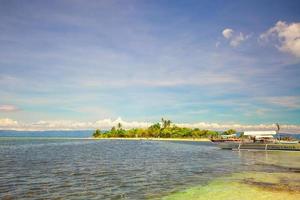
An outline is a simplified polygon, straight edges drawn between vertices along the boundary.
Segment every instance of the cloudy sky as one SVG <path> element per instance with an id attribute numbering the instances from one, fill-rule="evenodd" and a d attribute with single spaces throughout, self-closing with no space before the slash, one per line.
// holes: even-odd
<path id="1" fill-rule="evenodd" d="M 241 127 L 261 125 L 267 127 L 277 122 L 300 130 L 300 2 L 289 0 L 230 1 L 192 0 L 179 1 L 167 0 L 156 1 L 130 0 L 119 0 L 84 1 L 76 0 L 41 1 L 27 0 L 23 1 L 11 0 L 1 0 L 0 5 L 0 129 L 42 128 L 81 128 L 108 127 L 118 120 L 133 126 L 144 126 L 148 123 L 157 121 L 162 117 L 168 118 L 177 123 L 196 124 L 211 127 L 234 124 Z"/>

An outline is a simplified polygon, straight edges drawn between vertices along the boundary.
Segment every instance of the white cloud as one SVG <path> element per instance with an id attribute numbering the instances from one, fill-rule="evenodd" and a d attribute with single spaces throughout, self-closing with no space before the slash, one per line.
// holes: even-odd
<path id="1" fill-rule="evenodd" d="M 223 30 L 222 33 L 225 38 L 228 39 L 232 37 L 234 31 L 231 29 L 227 28 Z"/>
<path id="2" fill-rule="evenodd" d="M 19 108 L 13 105 L 0 105 L 0 112 L 12 112 L 20 110 L 19 109 Z"/>
<path id="3" fill-rule="evenodd" d="M 234 33 L 236 32 L 232 29 L 227 28 L 222 31 L 222 35 L 223 35 L 225 39 L 229 40 L 229 42 L 230 46 L 235 47 L 239 46 L 239 45 L 250 37 L 249 35 L 244 35 L 242 32 L 238 33 Z"/>
<path id="4" fill-rule="evenodd" d="M 148 127 L 153 123 L 149 122 L 127 121 L 117 118 L 116 120 L 108 119 L 99 120 L 94 122 L 82 122 L 66 120 L 48 121 L 39 121 L 35 123 L 26 123 L 18 122 L 14 120 L 5 118 L 6 119 L 0 119 L 0 130 L 30 130 L 34 131 L 43 130 L 92 130 L 97 128 L 106 130 L 111 128 L 113 126 L 117 126 L 118 122 L 122 124 L 123 128 L 127 129 L 141 127 L 139 128 Z M 181 127 L 185 127 L 205 129 L 223 131 L 231 128 L 235 129 L 239 131 L 256 130 L 276 130 L 276 124 L 264 124 L 254 125 L 234 124 L 235 123 L 228 124 L 212 123 L 200 122 L 197 123 L 181 123 L 175 124 Z M 300 133 L 300 125 L 286 125 L 282 124 L 281 127 L 281 131 L 284 133 Z"/>
<path id="5" fill-rule="evenodd" d="M 231 46 L 236 47 L 238 46 L 244 41 L 248 38 L 248 36 L 244 36 L 243 33 L 241 33 L 237 35 L 231 39 L 230 44 Z"/>
<path id="6" fill-rule="evenodd" d="M 119 123 L 121 123 L 123 127 L 127 129 L 130 128 L 138 128 L 147 127 L 151 125 L 153 123 L 143 122 L 134 121 L 128 122 L 123 120 L 120 117 L 115 120 L 108 119 L 100 120 L 96 121 L 94 125 L 95 127 L 99 127 L 110 128 L 113 126 L 115 126 Z"/>
<path id="7" fill-rule="evenodd" d="M 19 126 L 18 122 L 8 118 L 4 118 L 0 119 L 0 129 L 11 128 L 17 128 Z"/>
<path id="8" fill-rule="evenodd" d="M 198 128 L 205 129 L 222 131 L 230 129 L 234 129 L 238 131 L 260 130 L 276 130 L 276 124 L 264 124 L 254 125 L 234 124 L 228 124 L 210 123 L 200 122 L 198 123 L 186 123 L 176 124 L 179 126 L 183 127 Z M 283 133 L 300 133 L 300 125 L 288 125 L 282 124 L 284 125 L 280 125 L 282 134 Z"/>
<path id="9" fill-rule="evenodd" d="M 93 122 L 81 122 L 69 120 L 50 120 L 52 121 L 43 120 L 36 122 L 32 123 L 28 123 L 18 122 L 11 119 L 5 118 L 4 119 L 0 119 L 0 130 L 31 130 L 35 131 L 40 130 L 81 130 L 98 129 L 96 128 L 105 129 L 109 129 L 114 126 L 117 126 L 118 123 L 121 123 L 124 128 L 126 129 L 138 127 L 147 127 L 151 125 L 151 123 L 146 122 L 130 121 L 132 122 L 125 121 L 120 118 L 115 119 L 117 120 L 107 119 L 100 120 Z"/>
<path id="10" fill-rule="evenodd" d="M 260 39 L 264 40 L 265 41 L 274 40 L 278 42 L 275 46 L 281 51 L 284 52 L 289 53 L 297 57 L 300 57 L 300 23 L 291 23 L 289 24 L 283 21 L 278 21 L 274 26 L 264 33 L 260 35 Z"/>

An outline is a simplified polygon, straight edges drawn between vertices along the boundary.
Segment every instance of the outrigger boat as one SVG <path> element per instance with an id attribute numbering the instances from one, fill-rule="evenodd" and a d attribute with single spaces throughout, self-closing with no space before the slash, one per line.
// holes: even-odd
<path id="1" fill-rule="evenodd" d="M 275 138 L 273 136 L 279 132 L 279 126 L 277 123 L 278 130 L 276 131 L 246 131 L 242 134 L 248 138 L 240 141 L 241 142 L 223 142 L 218 144 L 218 145 L 221 149 L 240 150 L 272 150 L 291 151 L 300 151 L 300 145 L 299 141 L 295 140 L 279 140 Z"/>
<path id="2" fill-rule="evenodd" d="M 241 140 L 241 139 L 236 137 L 236 134 L 233 134 L 229 135 L 221 135 L 221 138 L 217 138 L 217 139 L 212 138 L 211 141 L 215 143 L 226 142 L 240 142 Z"/>
<path id="3" fill-rule="evenodd" d="M 238 150 L 264 150 L 264 151 L 268 150 L 272 150 L 291 151 L 300 151 L 300 145 L 299 143 L 291 144 L 281 144 L 277 143 L 271 144 L 266 144 L 260 143 L 262 144 L 256 143 L 220 143 L 219 146 L 221 149 Z"/>
<path id="4" fill-rule="evenodd" d="M 242 140 L 238 138 L 234 138 L 232 139 L 211 139 L 211 141 L 215 143 L 226 142 L 239 142 Z"/>
<path id="5" fill-rule="evenodd" d="M 292 141 L 288 140 L 279 140 L 275 143 L 280 144 L 297 144 L 300 142 L 296 140 L 290 140 Z"/>

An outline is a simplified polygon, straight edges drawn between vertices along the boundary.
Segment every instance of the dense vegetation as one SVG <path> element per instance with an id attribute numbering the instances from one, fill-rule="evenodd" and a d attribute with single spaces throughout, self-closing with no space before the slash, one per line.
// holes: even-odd
<path id="1" fill-rule="evenodd" d="M 198 128 L 190 129 L 192 128 L 179 127 L 174 124 L 169 120 L 162 119 L 160 123 L 156 123 L 147 128 L 135 128 L 127 130 L 123 129 L 121 123 L 118 124 L 117 127 L 112 127 L 110 131 L 102 131 L 98 129 L 93 133 L 93 137 L 100 138 L 109 138 L 114 137 L 119 138 L 132 138 L 136 137 L 151 138 L 217 138 L 221 135 L 218 132 L 209 130 L 201 130 Z M 224 132 L 223 134 L 233 134 L 237 131 L 231 129 Z"/>

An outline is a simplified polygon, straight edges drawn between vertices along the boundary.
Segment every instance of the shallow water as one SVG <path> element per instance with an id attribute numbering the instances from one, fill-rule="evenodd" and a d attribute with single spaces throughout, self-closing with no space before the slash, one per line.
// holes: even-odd
<path id="1" fill-rule="evenodd" d="M 270 200 L 268 199 L 277 200 L 293 200 L 300 199 L 300 174 L 290 173 L 283 173 L 251 172 L 243 173 L 239 173 L 226 177 L 218 178 L 212 181 L 208 184 L 203 186 L 192 187 L 192 188 L 169 195 L 163 198 L 165 200 L 205 200 L 209 199 L 218 200 L 241 200 L 239 199 L 248 200 Z"/>
<path id="2" fill-rule="evenodd" d="M 15 138 L 7 139 L 0 139 L 0 199 L 135 199 L 157 199 L 164 198 L 173 199 L 187 189 L 203 188 L 209 191 L 209 188 L 218 188 L 214 184 L 222 185 L 222 181 L 229 181 L 245 188 L 258 188 L 253 182 L 245 183 L 243 178 L 228 179 L 228 177 L 235 177 L 246 174 L 249 180 L 249 173 L 286 173 L 299 174 L 300 162 L 300 153 L 264 152 L 246 152 L 224 151 L 209 143 L 201 142 L 182 142 L 148 141 L 102 140 L 41 139 L 19 139 Z M 296 180 L 289 179 L 284 181 L 291 184 Z M 298 191 L 288 191 L 292 193 Z"/>

